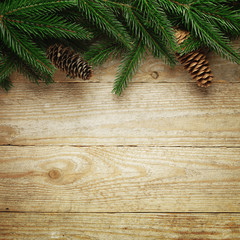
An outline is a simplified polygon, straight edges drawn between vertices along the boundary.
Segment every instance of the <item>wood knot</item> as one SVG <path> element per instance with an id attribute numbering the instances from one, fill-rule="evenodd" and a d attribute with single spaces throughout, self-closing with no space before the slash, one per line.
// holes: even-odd
<path id="1" fill-rule="evenodd" d="M 153 71 L 155 72 L 152 72 L 151 77 L 152 75 L 152 78 L 156 79 L 160 76 L 159 75 L 157 71 Z"/>
<path id="2" fill-rule="evenodd" d="M 48 172 L 48 176 L 53 179 L 59 179 L 61 177 L 61 173 L 60 170 L 56 169 L 53 169 Z"/>

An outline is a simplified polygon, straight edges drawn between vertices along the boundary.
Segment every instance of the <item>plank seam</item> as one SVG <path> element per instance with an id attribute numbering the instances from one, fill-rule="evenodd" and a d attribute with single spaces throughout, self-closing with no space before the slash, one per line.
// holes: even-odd
<path id="1" fill-rule="evenodd" d="M 11 213 L 28 214 L 33 213 L 50 214 L 180 214 L 184 215 L 189 214 L 214 214 L 240 214 L 240 212 L 51 212 L 33 211 L 0 211 L 0 213 Z"/>
<path id="2" fill-rule="evenodd" d="M 122 148 L 126 147 L 131 148 L 145 147 L 156 148 L 183 148 L 208 149 L 219 148 L 232 149 L 236 149 L 240 148 L 240 146 L 221 146 L 223 145 L 215 146 L 204 146 L 206 145 L 198 146 L 185 146 L 173 145 L 169 146 L 155 145 L 62 145 L 64 144 L 57 145 L 53 144 L 55 145 L 49 144 L 51 145 L 41 145 L 43 144 L 35 145 L 23 145 L 5 144 L 1 144 L 0 147 L 74 147 L 78 148 L 97 147 L 101 147 L 108 148 L 117 147 Z"/>

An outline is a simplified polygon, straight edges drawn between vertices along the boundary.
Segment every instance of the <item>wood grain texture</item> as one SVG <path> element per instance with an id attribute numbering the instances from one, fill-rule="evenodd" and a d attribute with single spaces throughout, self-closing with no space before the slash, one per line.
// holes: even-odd
<path id="1" fill-rule="evenodd" d="M 29 214 L 23 213 L 0 213 L 1 224 L 0 227 L 0 240 L 17 239 L 58 239 L 65 240 L 70 239 L 93 240 L 157 240 L 155 239 L 164 240 L 235 240 L 240 239 L 240 214 L 151 214 L 135 214 L 137 213 L 127 214 L 51 214 L 33 213 Z"/>
<path id="2" fill-rule="evenodd" d="M 240 212 L 240 148 L 196 148 L 118 147 L 114 148 L 110 147 L 32 147 L 0 147 L 0 211 L 53 212 Z"/>
<path id="3" fill-rule="evenodd" d="M 142 83 L 136 83 L 133 88 L 129 88 L 120 98 L 111 94 L 112 83 L 58 83 L 48 87 L 31 84 L 26 82 L 17 84 L 9 93 L 2 92 L 0 96 L 0 145 L 104 145 L 108 146 L 119 145 L 139 145 L 182 146 L 240 146 L 240 83 L 222 84 L 216 84 L 208 90 L 199 89 L 195 84 Z"/>

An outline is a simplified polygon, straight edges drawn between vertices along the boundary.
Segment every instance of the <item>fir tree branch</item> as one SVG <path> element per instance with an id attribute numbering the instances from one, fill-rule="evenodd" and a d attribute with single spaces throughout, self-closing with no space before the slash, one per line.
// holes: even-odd
<path id="1" fill-rule="evenodd" d="M 3 55 L 1 52 L 0 57 L 0 82 L 4 81 L 9 78 L 9 77 L 15 69 L 14 60 L 15 59 L 13 59 L 8 55 Z"/>
<path id="2" fill-rule="evenodd" d="M 166 13 L 165 13 L 163 8 L 162 8 L 153 0 L 138 0 L 136 1 L 141 11 L 144 12 L 145 17 L 150 26 L 154 29 L 155 33 L 163 37 L 160 39 L 165 42 L 172 49 L 176 50 L 176 40 L 174 36 L 173 26 L 172 25 L 168 19 Z"/>
<path id="3" fill-rule="evenodd" d="M 230 46 L 228 39 L 224 36 L 223 32 L 219 28 L 219 20 L 222 21 L 218 17 L 218 21 L 211 19 L 209 14 L 204 13 L 208 10 L 203 10 L 206 3 L 205 8 L 211 11 L 210 9 L 216 7 L 223 9 L 217 11 L 217 13 L 224 12 L 228 11 L 228 7 L 224 8 L 223 4 L 219 5 L 221 3 L 225 2 L 227 1 L 207 0 L 200 0 L 196 1 L 188 0 L 183 1 L 169 0 L 158 0 L 158 3 L 173 12 L 180 16 L 182 23 L 186 29 L 188 29 L 194 36 L 197 39 L 205 45 L 215 51 L 216 53 L 221 55 L 221 56 L 238 63 L 240 62 L 240 57 L 238 53 Z M 183 51 L 186 53 L 187 48 Z M 192 49 L 195 48 L 193 44 Z M 188 42 L 190 43 L 190 39 Z"/>
<path id="4" fill-rule="evenodd" d="M 2 25 L 0 22 L 1 32 L 2 38 L 4 43 L 16 53 L 24 60 L 29 62 L 29 63 L 37 68 L 41 71 L 48 73 L 52 72 L 53 68 L 49 61 L 46 57 L 44 52 L 34 44 L 30 37 L 25 36 L 27 35 L 24 36 L 20 34 L 11 26 L 7 26 L 3 23 Z"/>
<path id="5" fill-rule="evenodd" d="M 9 77 L 7 77 L 0 80 L 0 87 L 6 90 L 7 91 L 9 91 L 11 88 L 13 86 L 11 81 Z"/>
<path id="6" fill-rule="evenodd" d="M 160 58 L 165 58 L 170 64 L 174 65 L 175 63 L 175 59 L 170 49 L 168 49 L 166 45 L 165 46 L 163 42 L 160 43 L 159 38 L 158 40 L 156 39 L 161 37 L 160 36 L 156 36 L 150 29 L 145 26 L 145 21 L 142 17 L 139 12 L 135 11 L 132 9 L 124 9 L 124 15 L 127 21 L 128 26 L 131 28 L 136 38 L 143 41 L 143 43 L 149 47 L 154 56 L 156 56 Z"/>
<path id="7" fill-rule="evenodd" d="M 128 52 L 122 61 L 120 66 L 119 67 L 117 77 L 115 80 L 114 85 L 113 92 L 118 95 L 121 95 L 122 91 L 127 87 L 128 83 L 136 72 L 139 66 L 141 61 L 144 57 L 145 51 L 146 53 L 145 45 L 141 40 L 140 41 L 136 43 L 132 50 Z"/>
<path id="8" fill-rule="evenodd" d="M 176 1 L 168 0 L 156 0 L 158 5 L 160 6 L 169 14 L 174 14 L 182 16 L 186 7 L 187 9 L 189 6 L 185 4 L 180 3 Z"/>
<path id="9" fill-rule="evenodd" d="M 80 11 L 81 9 L 88 19 L 94 23 L 104 31 L 111 37 L 113 37 L 118 41 L 128 48 L 131 48 L 130 37 L 123 25 L 117 19 L 113 13 L 110 8 L 105 7 L 101 2 L 96 0 L 95 2 L 88 0 L 83 1 L 81 0 L 77 0 Z"/>
<path id="10" fill-rule="evenodd" d="M 104 3 L 105 4 L 110 7 L 114 7 L 125 8 L 132 8 L 137 9 L 137 8 L 129 4 L 120 2 L 117 2 L 109 0 L 105 0 Z"/>
<path id="11" fill-rule="evenodd" d="M 230 60 L 234 61 L 239 64 L 240 62 L 240 57 L 234 49 L 230 46 L 229 42 L 219 30 L 210 23 L 208 19 L 204 18 L 204 16 L 200 11 L 194 10 L 196 11 L 189 11 L 191 10 L 187 11 L 185 17 L 186 21 L 189 25 L 192 33 L 197 37 L 202 40 L 205 44 L 207 46 L 214 50 L 219 54 L 224 57 Z"/>
<path id="12" fill-rule="evenodd" d="M 231 34 L 239 36 L 240 34 L 240 8 L 238 11 L 234 10 L 230 7 L 226 6 L 222 6 L 219 1 L 215 2 L 214 1 L 210 3 L 209 1 L 201 0 L 197 1 L 199 2 L 193 3 L 193 5 L 192 6 L 200 11 L 206 15 L 204 16 L 210 20 L 214 25 L 219 26 L 224 31 Z M 224 2 L 226 1 L 221 1 Z"/>
<path id="13" fill-rule="evenodd" d="M 90 64 L 94 66 L 102 64 L 107 61 L 110 56 L 113 58 L 117 58 L 117 57 L 121 56 L 121 55 L 123 51 L 122 47 L 117 44 L 118 43 L 106 42 L 105 41 L 92 45 L 90 48 L 84 55 L 84 59 L 88 61 L 89 63 Z"/>
<path id="14" fill-rule="evenodd" d="M 18 55 L 13 52 L 9 48 L 3 47 L 0 52 L 0 72 L 2 73 L 0 76 L 0 82 L 3 77 L 3 79 L 7 79 L 12 73 L 12 72 L 16 70 L 25 76 L 32 81 L 38 84 L 40 80 L 41 81 L 45 82 L 47 84 L 54 82 L 52 76 L 52 74 L 45 73 L 36 69 L 36 68 L 30 65 L 26 62 L 21 59 Z M 0 43 L 1 45 L 1 40 Z"/>
<path id="15" fill-rule="evenodd" d="M 33 14 L 52 13 L 75 5 L 73 0 L 27 0 L 23 1 L 15 0 L 11 0 L 3 3 L 2 10 L 3 8 L 2 13 L 4 15 L 18 14 L 20 12 L 21 16 L 24 12 L 24 14 L 29 15 L 30 13 L 31 17 Z"/>
<path id="16" fill-rule="evenodd" d="M 29 65 L 25 62 L 18 59 L 18 60 L 15 61 L 16 68 L 18 72 L 19 72 L 29 79 L 30 81 L 34 82 L 39 85 L 39 81 L 43 82 L 47 85 L 54 82 L 53 78 L 51 74 L 48 74 L 41 72 L 32 66 Z"/>
<path id="17" fill-rule="evenodd" d="M 12 58 L 8 55 L 4 54 L 6 53 L 1 50 L 3 50 L 1 47 L 0 56 L 0 87 L 6 90 L 7 92 L 12 86 L 12 84 L 9 77 L 15 69 L 14 62 Z M 1 44 L 1 40 L 0 42 Z"/>
<path id="18" fill-rule="evenodd" d="M 58 16 L 53 17 L 49 17 L 41 16 L 43 17 L 34 18 L 34 17 L 30 19 L 26 18 L 24 20 L 20 20 L 13 17 L 11 19 L 7 17 L 4 18 L 5 22 L 5 24 L 7 23 L 17 28 L 21 31 L 37 37 L 57 37 L 85 39 L 91 39 L 92 34 L 78 24 L 72 23 L 67 22 L 66 20 Z"/>

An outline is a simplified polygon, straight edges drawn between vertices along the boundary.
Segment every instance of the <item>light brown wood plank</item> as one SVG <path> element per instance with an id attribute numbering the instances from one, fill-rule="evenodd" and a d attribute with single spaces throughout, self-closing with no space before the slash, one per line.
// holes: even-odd
<path id="1" fill-rule="evenodd" d="M 0 147 L 0 211 L 57 212 L 210 212 L 240 212 L 240 148 L 196 148 L 118 147 L 114 148 L 110 147 L 24 147 L 12 147 Z"/>
<path id="2" fill-rule="evenodd" d="M 158 239 L 177 240 L 226 240 L 235 240 L 240 239 L 240 214 L 148 214 L 138 214 L 134 213 L 130 214 L 51 214 L 33 213 L 29 214 L 23 213 L 0 213 L 0 239 L 57 239 L 65 240 L 72 239 L 91 240 L 89 239 L 100 240 L 154 240 Z"/>
<path id="3" fill-rule="evenodd" d="M 240 83 L 230 84 L 216 84 L 211 88 L 206 90 L 200 89 L 194 84 L 150 83 L 136 83 L 133 88 L 128 88 L 122 97 L 111 95 L 112 83 L 59 83 L 46 87 L 27 83 L 19 83 L 8 93 L 0 92 L 0 144 L 23 145 L 106 145 L 110 146 L 117 145 L 150 145 L 173 146 L 240 146 Z"/>
<path id="4" fill-rule="evenodd" d="M 149 55 L 143 63 L 141 68 L 137 75 L 134 78 L 134 82 L 163 82 L 182 83 L 193 82 L 192 78 L 184 69 L 182 65 L 178 64 L 173 68 L 172 68 L 159 59 L 155 59 L 153 56 Z M 240 82 L 240 65 L 235 64 L 220 57 L 213 53 L 209 53 L 208 56 L 209 63 L 215 77 L 214 82 L 226 83 L 229 82 Z M 120 60 L 109 60 L 104 64 L 100 67 L 95 68 L 93 77 L 88 82 L 108 82 L 112 83 L 114 81 L 116 72 L 118 67 L 120 63 Z M 80 79 L 71 79 L 67 77 L 63 72 L 57 71 L 55 75 L 55 82 L 84 82 Z M 18 82 L 25 81 L 27 80 L 20 75 L 15 73 L 13 76 L 14 82 L 17 81 Z M 240 44 L 240 41 L 234 41 L 234 47 L 239 48 Z M 134 88 L 134 83 L 129 85 Z"/>

